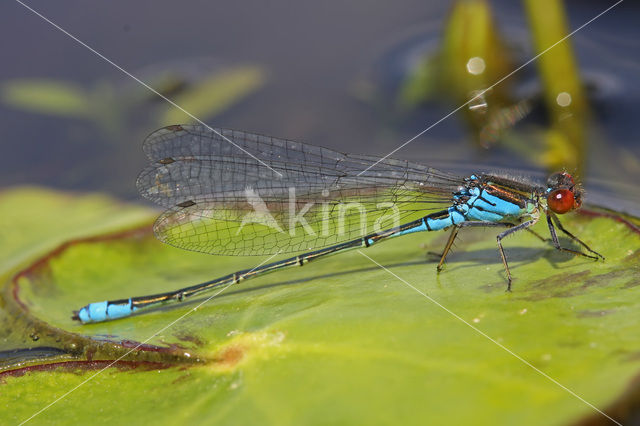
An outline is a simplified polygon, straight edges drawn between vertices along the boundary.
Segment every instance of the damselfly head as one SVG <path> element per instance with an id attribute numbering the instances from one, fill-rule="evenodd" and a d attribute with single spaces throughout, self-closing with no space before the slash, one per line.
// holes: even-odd
<path id="1" fill-rule="evenodd" d="M 556 172 L 549 176 L 547 180 L 547 187 L 553 189 L 561 188 L 565 187 L 566 188 L 575 186 L 575 182 L 573 178 L 569 173 L 565 172 Z"/>
<path id="2" fill-rule="evenodd" d="M 547 180 L 547 205 L 552 211 L 559 214 L 563 214 L 580 207 L 582 203 L 582 192 L 580 186 L 576 184 L 573 178 L 569 173 L 563 172 L 558 172 L 551 175 Z"/>

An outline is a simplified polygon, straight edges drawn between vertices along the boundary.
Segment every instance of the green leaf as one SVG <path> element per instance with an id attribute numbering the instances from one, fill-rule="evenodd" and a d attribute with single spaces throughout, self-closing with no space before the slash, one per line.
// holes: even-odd
<path id="1" fill-rule="evenodd" d="M 67 117 L 85 117 L 90 109 L 90 103 L 84 90 L 76 85 L 67 82 L 44 79 L 17 79 L 2 82 L 1 95 L 2 102 L 11 107 L 36 113 Z"/>
<path id="2" fill-rule="evenodd" d="M 70 312 L 89 302 L 161 292 L 207 280 L 264 262 L 265 258 L 220 257 L 182 251 L 158 243 L 149 233 L 76 242 L 18 280 L 18 296 L 28 308 L 24 316 L 45 322 L 64 345 L 73 338 L 82 360 L 89 355 L 95 364 L 62 364 L 50 371 L 19 371 L 25 375 L 1 375 L 0 405 L 12 408 L 1 412 L 0 423 L 20 422 L 78 385 L 82 385 L 36 417 L 31 423 L 114 423 L 133 415 L 147 423 L 172 424 L 188 423 L 347 424 L 564 424 L 600 414 L 495 343 L 506 348 L 603 411 L 619 400 L 639 371 L 640 237 L 629 223 L 637 218 L 608 217 L 601 210 L 591 209 L 592 215 L 567 215 L 562 223 L 608 259 L 602 263 L 560 253 L 524 232 L 504 241 L 514 277 L 514 292 L 506 294 L 504 274 L 492 229 L 461 232 L 462 239 L 442 274 L 435 274 L 435 263 L 424 251 L 440 251 L 448 238 L 445 232 L 414 234 L 361 251 L 389 270 L 384 270 L 356 251 L 234 285 L 201 306 L 209 295 L 131 318 L 84 326 L 70 320 Z M 146 347 L 124 357 L 127 363 L 94 375 L 110 361 L 144 340 Z M 39 211 L 36 200 L 29 208 Z M 544 234 L 543 223 L 535 229 Z"/>
<path id="3" fill-rule="evenodd" d="M 99 194 L 86 194 L 82 195 L 26 186 L 6 190 L 0 193 L 0 274 L 5 273 L 18 265 L 43 254 L 69 239 L 117 229 L 150 219 L 150 213 L 148 209 L 120 203 L 109 197 Z"/>
<path id="4" fill-rule="evenodd" d="M 175 103 L 196 117 L 203 119 L 214 116 L 227 109 L 254 91 L 262 85 L 265 79 L 264 72 L 260 68 L 247 66 L 234 68 L 229 70 L 213 74 L 194 87 L 174 99 Z M 171 106 L 159 121 L 164 125 L 168 123 L 182 123 L 194 121 L 191 117 L 179 109 Z"/>
<path id="5" fill-rule="evenodd" d="M 55 347 L 60 340 L 55 336 L 48 343 L 46 337 L 35 342 L 32 336 L 33 329 L 19 317 L 12 319 L 5 303 L 11 277 L 18 269 L 19 265 L 25 265 L 73 238 L 116 230 L 143 221 L 149 223 L 149 212 L 145 209 L 116 202 L 111 198 L 97 194 L 82 195 L 52 191 L 35 187 L 22 187 L 3 191 L 0 195 L 0 279 L 5 294 L 0 293 L 0 350 L 8 350 L 50 345 Z M 0 356 L 0 370 L 9 366 L 15 357 Z"/>

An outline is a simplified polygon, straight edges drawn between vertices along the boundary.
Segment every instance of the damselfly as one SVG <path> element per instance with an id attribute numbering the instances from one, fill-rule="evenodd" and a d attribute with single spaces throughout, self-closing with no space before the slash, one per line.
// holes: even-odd
<path id="1" fill-rule="evenodd" d="M 198 125 L 172 125 L 154 132 L 144 141 L 144 150 L 152 163 L 138 176 L 137 185 L 141 195 L 168 209 L 155 221 L 154 232 L 161 241 L 183 249 L 222 255 L 262 255 L 295 252 L 301 254 L 251 269 L 238 271 L 220 278 L 166 293 L 89 304 L 74 313 L 74 319 L 87 323 L 126 317 L 141 310 L 174 301 L 182 301 L 199 293 L 292 266 L 300 266 L 317 259 L 351 249 L 369 247 L 381 241 L 415 232 L 452 229 L 437 266 L 440 271 L 460 229 L 468 227 L 505 227 L 497 236 L 497 244 L 507 276 L 507 290 L 511 289 L 512 278 L 502 244 L 502 238 L 521 230 L 527 230 L 544 240 L 529 228 L 545 216 L 553 246 L 559 250 L 594 259 L 604 258 L 564 228 L 556 216 L 581 207 L 583 191 L 567 172 L 552 174 L 545 183 L 530 178 L 488 173 L 478 173 L 463 177 L 407 161 L 341 153 L 312 145 L 233 130 L 211 129 Z M 560 246 L 556 228 L 585 249 L 588 253 Z"/>

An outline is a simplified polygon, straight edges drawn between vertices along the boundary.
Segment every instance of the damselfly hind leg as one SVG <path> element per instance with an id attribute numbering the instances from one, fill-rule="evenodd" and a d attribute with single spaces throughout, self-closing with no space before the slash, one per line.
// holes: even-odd
<path id="1" fill-rule="evenodd" d="M 507 276 L 508 282 L 507 291 L 511 291 L 511 287 L 512 279 L 508 265 L 505 253 L 502 245 L 501 240 L 507 236 L 512 234 L 520 230 L 527 229 L 531 226 L 538 222 L 538 217 L 534 217 L 534 218 L 528 221 L 524 222 L 505 231 L 501 233 L 497 236 L 497 243 L 501 257 Z"/>
<path id="2" fill-rule="evenodd" d="M 549 212 L 547 212 L 547 222 L 552 239 L 552 243 L 557 250 L 568 252 L 585 257 L 591 258 L 596 260 L 600 259 L 605 260 L 604 256 L 593 250 L 585 243 L 564 228 L 560 221 L 556 216 Z M 583 246 L 586 250 L 594 254 L 595 256 L 584 253 L 580 251 L 562 247 L 560 246 L 555 229 L 554 224 L 566 235 L 572 240 Z"/>
<path id="3" fill-rule="evenodd" d="M 439 273 L 442 269 L 445 262 L 446 257 L 449 253 L 454 243 L 456 237 L 460 228 L 459 226 L 453 226 L 452 230 L 450 234 L 447 242 L 440 258 L 440 260 L 437 266 L 437 272 Z"/>
<path id="4" fill-rule="evenodd" d="M 440 272 L 445 263 L 446 257 L 449 254 L 460 229 L 464 227 L 506 227 L 511 228 L 515 226 L 514 224 L 506 222 L 473 221 L 466 221 L 458 224 L 454 226 L 442 254 L 430 253 L 436 255 L 441 258 L 437 267 L 437 271 Z"/>

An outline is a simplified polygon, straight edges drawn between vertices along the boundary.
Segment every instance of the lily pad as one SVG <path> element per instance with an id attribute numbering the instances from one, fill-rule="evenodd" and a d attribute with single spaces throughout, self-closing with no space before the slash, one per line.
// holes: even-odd
<path id="1" fill-rule="evenodd" d="M 147 227 L 133 227 L 128 231 L 75 241 L 31 264 L 5 286 L 6 307 L 22 322 L 59 338 L 59 346 L 71 355 L 54 363 L 30 363 L 28 368 L 13 367 L 0 375 L 0 404 L 11 409 L 0 413 L 0 423 L 21 422 L 65 395 L 34 418 L 31 423 L 114 423 L 134 415 L 146 423 L 321 424 L 333 423 L 488 424 L 566 424 L 587 417 L 608 420 L 584 401 L 623 421 L 623 413 L 615 409 L 631 387 L 640 367 L 640 315 L 640 236 L 635 219 L 587 207 L 586 214 L 563 217 L 564 225 L 607 258 L 603 263 L 559 253 L 530 234 L 520 233 L 504 242 L 514 278 L 514 291 L 507 294 L 503 268 L 495 245 L 494 230 L 465 231 L 444 272 L 436 275 L 435 260 L 425 252 L 442 250 L 448 234 L 440 232 L 411 235 L 364 250 L 352 252 L 251 280 L 227 289 L 202 305 L 209 295 L 122 320 L 84 326 L 71 320 L 71 312 L 89 302 L 143 295 L 178 288 L 258 265 L 268 258 L 210 256 L 178 250 L 155 241 Z M 119 356 L 123 361 L 104 369 Z"/>

